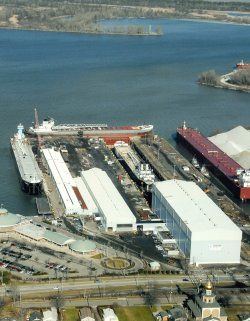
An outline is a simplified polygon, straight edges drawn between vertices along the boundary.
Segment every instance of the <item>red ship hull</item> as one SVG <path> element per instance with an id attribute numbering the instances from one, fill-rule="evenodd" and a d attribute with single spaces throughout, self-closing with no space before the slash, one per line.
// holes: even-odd
<path id="1" fill-rule="evenodd" d="M 235 180 L 237 177 L 237 170 L 242 169 L 242 167 L 221 150 L 217 146 L 211 142 L 196 129 L 188 128 L 177 128 L 177 140 L 190 150 L 199 160 L 205 164 L 208 168 L 225 186 L 228 190 L 238 198 L 245 200 L 250 199 L 250 187 L 240 187 Z"/>
<path id="2" fill-rule="evenodd" d="M 248 62 L 247 64 L 243 63 L 237 63 L 236 66 L 237 69 L 245 70 L 249 70 L 250 69 L 250 65 Z"/>

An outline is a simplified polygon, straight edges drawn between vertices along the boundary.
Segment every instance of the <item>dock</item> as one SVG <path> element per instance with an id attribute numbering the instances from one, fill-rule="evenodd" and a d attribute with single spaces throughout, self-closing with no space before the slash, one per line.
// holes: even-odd
<path id="1" fill-rule="evenodd" d="M 191 180 L 195 181 L 206 194 L 241 228 L 246 224 L 248 224 L 249 219 L 239 206 L 236 204 L 215 185 L 211 179 L 206 177 L 175 149 L 167 140 L 158 137 L 153 139 L 142 139 L 135 137 L 132 142 L 133 146 L 140 156 L 146 160 L 151 166 L 160 180 L 167 180 L 175 178 L 176 179 Z M 185 172 L 183 169 L 184 166 L 188 166 L 190 172 Z"/>
<path id="2" fill-rule="evenodd" d="M 37 210 L 39 215 L 50 215 L 52 214 L 49 203 L 46 197 L 38 197 L 40 198 L 36 198 L 36 202 Z"/>

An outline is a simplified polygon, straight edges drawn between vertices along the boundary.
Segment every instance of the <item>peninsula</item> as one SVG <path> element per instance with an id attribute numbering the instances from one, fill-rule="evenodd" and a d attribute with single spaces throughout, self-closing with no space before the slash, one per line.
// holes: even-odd
<path id="1" fill-rule="evenodd" d="M 242 62 L 238 64 L 237 64 L 234 70 L 228 73 L 223 75 L 219 75 L 213 70 L 211 70 L 204 72 L 199 76 L 198 83 L 202 85 L 210 86 L 218 88 L 229 89 L 231 90 L 242 91 L 250 93 L 250 65 Z"/>

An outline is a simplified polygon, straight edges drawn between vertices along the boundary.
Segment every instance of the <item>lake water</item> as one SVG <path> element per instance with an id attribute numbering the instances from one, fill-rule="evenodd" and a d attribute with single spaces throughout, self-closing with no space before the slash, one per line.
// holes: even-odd
<path id="1" fill-rule="evenodd" d="M 130 21 L 134 24 L 143 24 L 162 27 L 165 35 L 157 37 L 110 36 L 6 30 L 0 30 L 0 108 L 1 112 L 0 123 L 1 144 L 0 201 L 11 211 L 28 215 L 35 214 L 34 199 L 20 191 L 15 165 L 9 149 L 9 139 L 16 130 L 17 123 L 22 122 L 26 126 L 32 125 L 33 117 L 33 108 L 37 105 L 40 118 L 51 116 L 59 122 L 106 122 L 110 124 L 154 124 L 156 133 L 167 138 L 171 137 L 177 126 L 186 120 L 188 125 L 199 128 L 204 134 L 209 134 L 215 129 L 225 130 L 238 125 L 250 126 L 250 94 L 216 89 L 196 85 L 197 76 L 203 71 L 213 69 L 220 73 L 229 72 L 240 59 L 250 60 L 250 27 L 246 26 L 160 19 L 161 20 L 142 20 Z M 128 21 L 112 21 L 111 24 L 128 24 Z"/>

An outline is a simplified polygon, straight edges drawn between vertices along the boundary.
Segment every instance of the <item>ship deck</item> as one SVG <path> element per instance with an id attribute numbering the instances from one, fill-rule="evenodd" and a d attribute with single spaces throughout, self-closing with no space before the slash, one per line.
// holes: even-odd
<path id="1" fill-rule="evenodd" d="M 118 157 L 124 160 L 125 162 L 134 173 L 136 170 L 136 164 L 140 164 L 140 161 L 135 153 L 131 148 L 130 146 L 116 146 L 115 149 L 119 155 Z"/>
<path id="2" fill-rule="evenodd" d="M 228 177 L 233 177 L 237 175 L 237 169 L 243 169 L 238 163 L 231 158 L 214 144 L 210 141 L 197 130 L 190 128 L 183 129 L 185 128 L 178 128 L 177 130 L 178 134 L 182 136 L 187 142 L 193 146 L 193 148 L 200 152 L 205 159 L 206 159 Z"/>
<path id="3" fill-rule="evenodd" d="M 12 147 L 14 155 L 16 159 L 17 165 L 22 179 L 27 182 L 36 184 L 42 182 L 42 176 L 39 168 L 37 163 L 36 162 L 32 149 L 28 142 L 24 141 L 20 141 L 14 138 L 13 138 L 11 142 Z"/>

